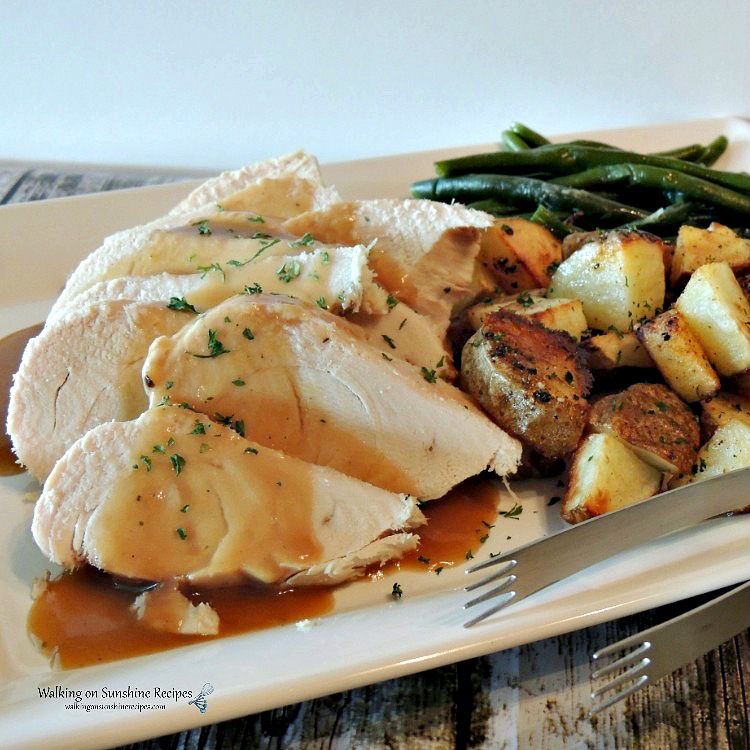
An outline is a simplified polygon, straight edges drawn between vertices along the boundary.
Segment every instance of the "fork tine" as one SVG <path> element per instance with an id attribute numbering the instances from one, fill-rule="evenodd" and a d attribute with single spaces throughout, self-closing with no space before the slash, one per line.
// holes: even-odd
<path id="1" fill-rule="evenodd" d="M 489 600 L 495 598 L 504 592 L 507 587 L 515 580 L 515 576 L 510 576 L 497 586 L 474 598 L 464 604 L 462 608 L 467 609 L 478 604 Z M 516 593 L 511 591 L 506 593 L 513 595 Z"/>
<path id="2" fill-rule="evenodd" d="M 500 583 L 483 594 L 472 599 L 464 604 L 462 608 L 466 609 L 491 599 L 500 599 L 496 605 L 464 623 L 465 628 L 471 627 L 499 611 L 512 601 L 516 595 L 515 591 L 505 590 L 517 580 L 517 576 L 509 572 L 517 565 L 517 560 L 499 557 L 495 557 L 466 569 L 465 573 L 470 574 L 500 563 L 504 564 L 500 569 L 481 579 L 465 586 L 463 590 L 470 592 L 494 582 L 500 581 Z"/>
<path id="3" fill-rule="evenodd" d="M 511 591 L 499 595 L 502 599 L 497 604 L 489 608 L 473 618 L 464 623 L 464 627 L 468 628 L 482 621 L 504 608 L 512 601 L 515 596 L 515 592 Z M 464 605 L 464 609 L 490 597 L 486 595 Z M 493 597 L 499 594 L 494 592 L 490 592 Z"/>
<path id="4" fill-rule="evenodd" d="M 501 579 L 505 579 L 506 583 L 511 583 L 516 581 L 518 577 L 513 574 L 508 575 L 507 571 L 504 569 L 492 574 L 472 583 L 468 584 L 463 589 L 468 592 L 475 590 L 488 584 Z"/>
<path id="5" fill-rule="evenodd" d="M 651 643 L 648 641 L 644 641 L 635 648 L 618 659 L 594 671 L 591 676 L 593 679 L 597 679 L 617 670 L 635 663 L 634 660 L 651 649 Z M 597 661 L 601 658 L 612 654 L 621 649 L 618 649 L 608 646 L 596 652 L 592 655 L 592 660 Z"/>
<path id="6" fill-rule="evenodd" d="M 606 709 L 626 698 L 646 684 L 650 675 L 642 673 L 651 665 L 651 659 L 646 655 L 653 645 L 648 641 L 643 641 L 621 657 L 593 671 L 591 676 L 592 680 L 610 676 L 619 670 L 625 668 L 623 672 L 611 678 L 603 685 L 593 690 L 591 694 L 592 701 L 598 701 L 591 708 L 588 714 L 593 715 Z M 615 643 L 601 649 L 592 655 L 592 660 L 596 660 L 622 651 L 623 647 L 622 643 Z M 624 685 L 623 689 L 607 698 L 599 699 Z"/>
<path id="7" fill-rule="evenodd" d="M 590 717 L 609 708 L 619 702 L 623 700 L 643 687 L 647 683 L 649 679 L 648 675 L 643 674 L 635 682 L 619 692 L 600 702 L 592 706 L 589 712 Z M 598 692 L 596 691 L 592 692 L 592 699 L 596 700 L 605 690 Z"/>
<path id="8" fill-rule="evenodd" d="M 503 563 L 506 565 L 500 570 L 507 572 L 517 565 L 517 560 L 512 558 L 508 558 L 498 555 L 482 562 L 473 565 L 466 569 L 465 573 L 469 574 Z"/>

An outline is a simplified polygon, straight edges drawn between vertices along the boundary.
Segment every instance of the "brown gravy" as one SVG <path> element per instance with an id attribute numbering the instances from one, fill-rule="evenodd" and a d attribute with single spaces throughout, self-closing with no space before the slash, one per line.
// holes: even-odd
<path id="1" fill-rule="evenodd" d="M 207 640 L 205 636 L 190 636 L 157 632 L 139 623 L 130 608 L 134 594 L 114 589 L 110 577 L 87 567 L 52 580 L 33 603 L 28 619 L 29 631 L 44 653 L 55 656 L 61 668 L 74 668 L 152 653 Z M 437 568 L 459 564 L 465 560 L 468 552 L 476 553 L 497 517 L 498 483 L 485 477 L 464 482 L 441 500 L 428 503 L 424 509 L 429 523 L 419 531 L 422 541 L 418 550 L 391 566 L 435 572 Z M 325 615 L 333 610 L 333 592 L 327 587 L 303 587 L 282 592 L 272 587 L 248 586 L 192 593 L 192 602 L 206 601 L 216 609 L 220 617 L 220 637 L 258 630 Z"/>

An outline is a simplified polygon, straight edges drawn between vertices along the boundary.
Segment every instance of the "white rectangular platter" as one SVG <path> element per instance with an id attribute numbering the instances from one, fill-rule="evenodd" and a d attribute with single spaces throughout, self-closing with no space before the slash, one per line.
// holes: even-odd
<path id="1" fill-rule="evenodd" d="M 517 646 L 731 584 L 750 577 L 750 517 L 722 519 L 616 557 L 545 590 L 474 628 L 463 628 L 464 576 L 460 566 L 437 575 L 399 570 L 397 578 L 405 594 L 399 601 L 390 596 L 395 574 L 363 581 L 337 591 L 333 613 L 314 621 L 276 628 L 100 666 L 56 672 L 31 644 L 25 628 L 32 582 L 48 568 L 30 537 L 29 524 L 38 487 L 27 475 L 0 479 L 3 520 L 0 531 L 0 743 L 5 748 L 90 748 L 111 746 L 223 720 Z M 195 182 L 0 207 L 0 336 L 42 319 L 71 269 L 109 233 L 159 216 L 182 198 Z M 432 175 L 434 158 L 495 147 L 475 146 L 323 166 L 325 178 L 346 198 L 406 197 L 411 181 Z M 750 170 L 750 124 L 737 118 L 574 135 L 646 151 L 708 141 L 723 131 L 732 143 L 718 167 Z M 515 484 L 516 499 L 504 491 L 498 501 L 508 510 L 517 499 L 525 509 L 517 519 L 500 517 L 483 554 L 503 551 L 562 528 L 557 506 L 547 506 L 550 496 L 559 492 L 540 482 Z M 71 700 L 41 697 L 40 690 L 82 691 L 83 703 L 101 703 L 103 690 L 191 690 L 194 697 L 206 682 L 215 687 L 202 714 L 184 698 L 166 701 L 166 708 L 114 709 L 66 709 Z"/>

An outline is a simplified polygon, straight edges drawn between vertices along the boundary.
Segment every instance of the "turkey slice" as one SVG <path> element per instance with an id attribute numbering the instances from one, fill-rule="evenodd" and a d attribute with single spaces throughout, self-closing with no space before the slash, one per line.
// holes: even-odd
<path id="1" fill-rule="evenodd" d="M 66 452 L 50 475 L 34 511 L 32 534 L 43 553 L 53 562 L 72 569 L 86 563 L 117 576 L 152 581 L 187 581 L 195 585 L 227 585 L 250 580 L 280 584 L 314 567 L 314 574 L 295 578 L 295 583 L 336 583 L 363 571 L 368 565 L 388 559 L 415 547 L 418 539 L 411 531 L 426 521 L 413 498 L 385 491 L 326 468 L 313 465 L 244 439 L 233 430 L 180 407 L 159 407 L 147 411 L 135 421 L 105 423 L 87 433 Z"/>
<path id="2" fill-rule="evenodd" d="M 208 311 L 171 337 L 161 337 L 152 344 L 142 370 L 152 405 L 179 402 L 231 425 L 251 439 L 313 463 L 332 466 L 342 472 L 393 491 L 404 492 L 425 499 L 439 498 L 461 481 L 489 468 L 502 475 L 513 472 L 520 458 L 520 444 L 495 425 L 467 395 L 437 377 L 437 366 L 417 367 L 388 356 L 367 342 L 364 332 L 340 318 L 290 298 L 273 295 L 239 295 Z"/>

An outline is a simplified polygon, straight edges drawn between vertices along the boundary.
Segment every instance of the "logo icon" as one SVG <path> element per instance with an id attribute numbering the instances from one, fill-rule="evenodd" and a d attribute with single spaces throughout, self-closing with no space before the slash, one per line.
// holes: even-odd
<path id="1" fill-rule="evenodd" d="M 202 714 L 206 712 L 207 705 L 206 695 L 207 696 L 214 692 L 214 687 L 209 683 L 205 683 L 201 689 L 197 697 L 189 702 L 189 705 L 195 705 Z"/>

